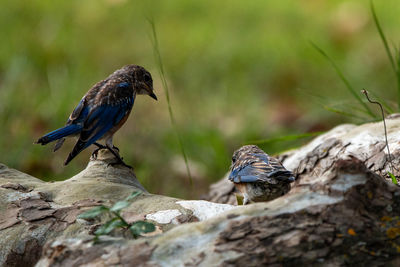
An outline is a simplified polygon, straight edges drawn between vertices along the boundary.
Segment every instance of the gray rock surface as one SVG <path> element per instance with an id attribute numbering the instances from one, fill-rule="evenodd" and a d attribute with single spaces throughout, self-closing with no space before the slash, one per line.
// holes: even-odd
<path id="1" fill-rule="evenodd" d="M 242 206 L 222 205 L 205 201 L 186 201 L 147 193 L 137 181 L 132 171 L 124 168 L 107 166 L 112 156 L 101 150 L 98 159 L 92 159 L 86 170 L 64 182 L 46 183 L 0 164 L 0 248 L 0 264 L 7 266 L 76 266 L 259 266 L 267 265 L 338 266 L 347 265 L 400 266 L 400 188 L 382 176 L 389 170 L 387 156 L 382 145 L 384 138 L 381 123 L 372 123 L 359 126 L 349 125 L 339 126 L 315 139 L 304 147 L 281 155 L 284 166 L 298 173 L 298 178 L 289 193 L 273 201 Z M 76 218 L 79 213 L 100 203 L 110 205 L 137 190 L 144 191 L 123 214 L 128 220 L 149 219 L 159 226 L 156 232 L 134 240 L 119 232 L 113 233 L 96 244 L 91 241 L 96 224 Z M 395 168 L 399 165 L 400 141 L 399 118 L 388 120 L 389 139 Z M 217 193 L 211 191 L 210 195 L 228 199 L 233 196 L 225 184 L 224 189 Z M 399 175 L 397 168 L 394 175 Z"/>
<path id="2" fill-rule="evenodd" d="M 116 202 L 125 198 L 135 191 L 142 191 L 141 195 L 135 199 L 131 205 L 123 210 L 122 214 L 127 221 L 147 220 L 157 224 L 160 233 L 183 223 L 207 219 L 234 207 L 230 205 L 212 203 L 204 201 L 186 201 L 164 196 L 149 194 L 138 181 L 133 171 L 121 166 L 110 166 L 114 159 L 112 154 L 106 150 L 100 150 L 97 157 L 91 159 L 86 169 L 68 180 L 48 183 L 0 164 L 0 266 L 33 266 L 41 256 L 44 244 L 50 240 L 61 240 L 65 238 L 81 238 L 82 240 L 91 239 L 94 231 L 100 223 L 91 223 L 76 217 L 81 213 L 100 204 L 110 206 Z"/>

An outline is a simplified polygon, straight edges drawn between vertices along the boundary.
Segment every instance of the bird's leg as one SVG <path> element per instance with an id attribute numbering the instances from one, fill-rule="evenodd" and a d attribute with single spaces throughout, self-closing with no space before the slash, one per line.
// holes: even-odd
<path id="1" fill-rule="evenodd" d="M 98 147 L 98 148 L 92 152 L 92 156 L 93 154 L 95 158 L 97 158 L 98 152 L 98 151 L 102 149 L 106 149 L 107 147 L 96 142 L 92 143 Z"/>
<path id="2" fill-rule="evenodd" d="M 109 165 L 113 166 L 119 164 L 120 164 L 128 168 L 133 169 L 132 166 L 126 164 L 123 160 L 119 155 L 119 154 L 115 152 L 113 148 L 107 144 L 107 146 L 106 146 L 109 151 L 117 158 L 118 162 L 113 163 L 109 163 Z"/>
<path id="3" fill-rule="evenodd" d="M 92 143 L 95 145 L 100 149 L 104 149 L 107 147 L 96 142 Z"/>

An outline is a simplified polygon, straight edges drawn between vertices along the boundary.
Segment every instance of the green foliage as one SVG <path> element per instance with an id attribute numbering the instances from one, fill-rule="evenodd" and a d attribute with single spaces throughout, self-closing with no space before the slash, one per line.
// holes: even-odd
<path id="1" fill-rule="evenodd" d="M 131 200 L 135 198 L 141 194 L 141 191 L 137 191 L 135 192 L 134 192 L 129 196 L 125 199 L 128 201 Z"/>
<path id="2" fill-rule="evenodd" d="M 365 113 L 367 113 L 370 117 L 375 118 L 376 118 L 376 116 L 371 110 L 368 106 L 361 98 L 357 90 L 354 89 L 354 88 L 347 79 L 339 67 L 327 54 L 327 53 L 320 48 L 315 44 L 311 41 L 312 46 L 328 60 L 337 73 L 340 78 L 343 82 L 348 90 L 351 94 L 364 109 Z"/>
<path id="3" fill-rule="evenodd" d="M 95 232 L 95 236 L 94 240 L 96 243 L 101 235 L 107 235 L 116 229 L 121 228 L 127 228 L 135 239 L 139 237 L 143 233 L 147 233 L 155 231 L 155 225 L 149 222 L 141 221 L 137 221 L 130 224 L 122 217 L 120 213 L 122 209 L 128 207 L 131 203 L 130 201 L 139 196 L 142 193 L 139 191 L 134 192 L 123 201 L 118 201 L 110 208 L 103 205 L 93 208 L 79 215 L 78 218 L 83 219 L 94 219 L 104 214 L 109 214 L 112 218 L 99 227 Z"/>
<path id="4" fill-rule="evenodd" d="M 78 218 L 85 219 L 92 219 L 97 217 L 104 213 L 108 212 L 109 210 L 109 208 L 105 206 L 101 205 L 91 209 L 79 215 Z"/>
<path id="5" fill-rule="evenodd" d="M 109 210 L 112 212 L 117 212 L 124 208 L 128 207 L 130 204 L 130 202 L 126 201 L 120 201 L 116 203 L 115 203 L 113 207 Z"/>
<path id="6" fill-rule="evenodd" d="M 151 223 L 143 221 L 138 221 L 129 227 L 129 229 L 133 237 L 135 238 L 139 237 L 142 233 L 148 233 L 152 232 L 156 230 L 155 225 Z"/>
<path id="7" fill-rule="evenodd" d="M 398 185 L 398 183 L 396 177 L 390 172 L 388 172 L 388 174 L 391 178 L 392 183 L 396 185 Z"/>
<path id="8" fill-rule="evenodd" d="M 383 43 L 385 50 L 390 62 L 392 69 L 395 74 L 397 83 L 397 101 L 398 109 L 400 112 L 400 57 L 399 50 L 395 48 L 396 53 L 397 51 L 397 56 L 393 56 L 393 55 L 390 48 L 389 47 L 387 39 L 383 31 L 378 19 L 373 3 L 373 1 L 371 0 L 370 3 L 371 10 L 373 17 L 374 22 L 378 31 L 380 37 Z"/>
<path id="9" fill-rule="evenodd" d="M 386 37 L 379 22 L 372 0 L 370 0 L 370 6 L 372 15 L 374 23 L 378 31 L 380 39 L 382 40 L 385 50 L 386 54 L 389 59 L 392 69 L 396 76 L 396 80 L 398 89 L 397 95 L 398 101 L 397 100 L 398 110 L 400 110 L 400 54 L 398 49 L 396 58 L 393 56 Z M 311 41 L 312 46 L 320 53 L 329 61 L 348 90 L 351 94 L 364 109 L 364 112 L 373 118 L 377 118 L 376 116 L 367 105 L 361 98 L 357 91 L 346 78 L 343 73 L 339 67 L 331 57 L 329 57 L 327 53 Z M 347 112 L 337 109 L 331 107 L 325 106 L 325 109 L 329 110 L 333 112 L 347 116 L 352 116 L 357 117 L 357 116 Z M 388 111 L 394 112 L 383 100 L 380 100 Z"/>
<path id="10" fill-rule="evenodd" d="M 129 226 L 128 224 L 122 221 L 117 217 L 114 217 L 114 218 L 108 221 L 97 229 L 95 232 L 96 238 L 97 238 L 102 235 L 107 235 L 112 231 L 115 229 Z M 137 237 L 135 236 L 134 236 L 135 238 Z"/>

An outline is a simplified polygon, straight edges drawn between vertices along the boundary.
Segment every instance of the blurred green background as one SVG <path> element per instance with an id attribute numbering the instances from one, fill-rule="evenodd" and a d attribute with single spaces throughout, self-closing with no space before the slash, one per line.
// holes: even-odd
<path id="1" fill-rule="evenodd" d="M 133 165 L 140 181 L 150 192 L 185 198 L 196 198 L 207 191 L 208 185 L 222 177 L 228 171 L 232 152 L 240 146 L 253 140 L 281 137 L 286 135 L 328 130 L 341 122 L 364 122 L 365 116 L 358 112 L 358 106 L 328 62 L 310 44 L 310 40 L 326 51 L 342 69 L 357 90 L 364 87 L 395 106 L 390 100 L 397 98 L 395 79 L 373 22 L 368 1 L 362 0 L 319 1 L 315 0 L 190 1 L 184 0 L 154 1 L 93 0 L 81 1 L 2 1 L 0 11 L 0 116 L 0 162 L 45 180 L 60 180 L 68 178 L 85 168 L 93 147 L 86 150 L 64 168 L 63 163 L 74 143 L 70 139 L 59 152 L 53 154 L 51 145 L 43 147 L 32 143 L 40 136 L 63 125 L 71 111 L 91 86 L 125 64 L 138 64 L 147 68 L 153 75 L 158 102 L 143 96 L 137 98 L 130 118 L 114 139 L 127 163 Z M 171 97 L 171 102 L 190 164 L 195 186 L 190 187 L 177 139 L 170 122 L 165 97 L 153 52 L 148 17 L 154 18 Z M 389 41 L 399 45 L 400 3 L 396 0 L 375 1 L 376 10 Z M 294 141 L 269 142 L 261 145 L 268 153 L 273 154 L 301 145 L 310 139 L 301 139 Z M 361 117 L 348 117 L 328 111 L 326 107 L 344 110 Z"/>

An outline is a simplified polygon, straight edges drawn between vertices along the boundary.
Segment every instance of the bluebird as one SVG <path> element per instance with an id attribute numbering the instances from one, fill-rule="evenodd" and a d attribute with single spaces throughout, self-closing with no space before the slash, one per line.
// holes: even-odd
<path id="1" fill-rule="evenodd" d="M 247 204 L 250 202 L 269 201 L 285 194 L 290 190 L 290 183 L 296 180 L 292 173 L 284 168 L 278 160 L 268 155 L 256 145 L 246 145 L 234 152 L 232 159 L 231 171 L 228 179 L 233 182 L 236 188 L 242 193 L 244 198 L 243 205 Z"/>
<path id="2" fill-rule="evenodd" d="M 126 121 L 130 113 L 134 103 L 136 95 L 148 95 L 156 100 L 157 98 L 153 91 L 153 81 L 150 73 L 142 67 L 137 65 L 127 65 L 116 71 L 103 80 L 97 83 L 85 94 L 69 117 L 65 126 L 49 133 L 38 139 L 35 143 L 43 145 L 58 140 L 53 150 L 56 151 L 63 145 L 66 137 L 78 137 L 78 140 L 73 149 L 70 153 L 64 164 L 66 165 L 83 150 L 93 144 L 99 149 L 107 148 L 118 159 L 118 163 L 128 167 L 119 155 L 114 149 L 120 150 L 113 145 L 113 135 Z M 104 140 L 105 145 L 98 143 L 99 140 Z"/>

